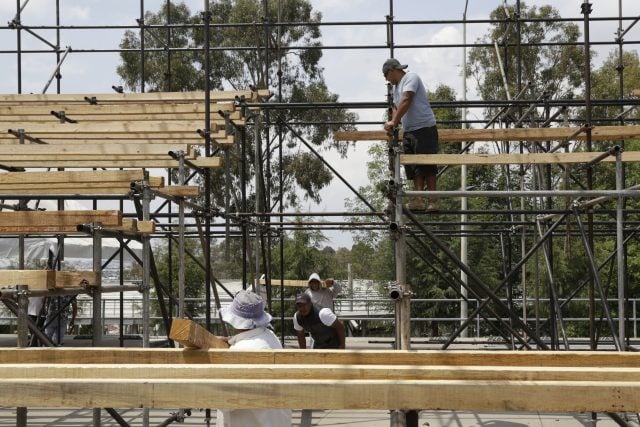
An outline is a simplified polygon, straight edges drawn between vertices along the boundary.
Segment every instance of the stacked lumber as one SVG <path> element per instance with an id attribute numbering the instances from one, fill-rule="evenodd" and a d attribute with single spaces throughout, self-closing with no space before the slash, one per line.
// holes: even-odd
<path id="1" fill-rule="evenodd" d="M 640 408 L 640 356 L 636 353 L 569 352 L 348 351 L 272 350 L 256 351 L 148 349 L 29 348 L 31 349 L 0 349 L 0 398 L 6 406 L 71 407 L 137 407 L 160 408 L 184 407 L 239 408 L 305 408 L 311 401 L 316 409 L 440 409 L 457 410 L 559 412 L 637 412 Z"/>
<path id="2" fill-rule="evenodd" d="M 4 196 L 33 194 L 38 195 L 87 195 L 102 194 L 125 195 L 130 192 L 132 183 L 138 183 L 144 180 L 144 170 L 103 170 L 31 172 L 18 172 L 0 173 L 0 195 Z M 196 197 L 199 193 L 199 186 L 165 186 L 164 177 L 150 176 L 148 180 L 149 187 L 163 194 L 176 197 Z"/>
<path id="3" fill-rule="evenodd" d="M 195 147 L 204 145 L 205 117 L 204 92 L 158 92 L 154 93 L 114 94 L 0 95 L 0 165 L 6 168 L 33 168 L 38 167 L 61 168 L 164 168 L 178 167 L 178 161 L 169 155 L 169 151 L 183 151 L 187 160 L 199 168 L 214 168 L 222 166 L 219 157 L 199 157 Z M 236 100 L 243 99 L 254 101 L 269 95 L 269 91 L 219 91 L 211 93 L 209 130 L 211 142 L 225 148 L 234 143 L 234 138 L 227 126 L 230 121 L 235 126 L 244 126 L 244 119 L 236 108 Z"/>

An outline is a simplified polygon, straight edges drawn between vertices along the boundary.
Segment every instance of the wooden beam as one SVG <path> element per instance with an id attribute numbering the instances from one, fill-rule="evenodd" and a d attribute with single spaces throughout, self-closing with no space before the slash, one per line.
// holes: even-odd
<path id="1" fill-rule="evenodd" d="M 7 166 L 27 168 L 178 168 L 178 161 L 172 159 L 168 160 L 143 159 L 139 160 L 119 159 L 69 160 L 57 160 L 53 159 L 43 160 L 21 160 L 17 161 L 8 159 L 0 159 L 0 165 Z M 217 168 L 222 166 L 222 160 L 218 157 L 202 157 L 189 161 L 198 167 L 203 168 Z"/>
<path id="2" fill-rule="evenodd" d="M 34 270 L 0 270 L 0 287 L 12 287 L 18 285 L 28 285 L 30 290 L 59 289 L 95 286 L 98 282 L 98 273 L 91 271 L 72 271 Z"/>
<path id="3" fill-rule="evenodd" d="M 284 286 L 289 287 L 304 287 L 304 288 L 308 287 L 308 281 L 304 279 L 297 279 L 299 280 L 291 279 L 285 279 L 282 281 Z M 272 278 L 271 281 L 272 286 L 276 287 L 280 286 L 281 279 L 276 278 Z M 266 279 L 260 279 L 258 283 L 262 286 L 266 286 Z M 321 287 L 327 287 L 326 282 L 322 280 Z"/>
<path id="4" fill-rule="evenodd" d="M 168 156 L 168 150 L 182 150 L 190 156 L 194 156 L 194 151 L 189 145 L 184 144 L 168 146 L 167 144 L 142 144 L 130 143 L 128 144 L 75 144 L 55 145 L 27 144 L 18 147 L 11 145 L 0 145 L 0 158 L 21 156 L 28 155 L 51 155 L 49 156 L 62 155 L 88 156 L 95 155 L 122 156 L 146 155 L 149 156 Z"/>
<path id="5" fill-rule="evenodd" d="M 540 153 L 518 154 L 444 154 L 422 155 L 400 155 L 400 164 L 442 165 L 492 165 L 515 164 L 564 164 L 587 163 L 592 161 L 602 154 L 598 152 L 574 152 L 570 153 Z M 636 162 L 640 161 L 640 152 L 622 152 L 622 162 Z M 604 162 L 615 162 L 615 156 L 610 156 L 602 160 Z"/>
<path id="6" fill-rule="evenodd" d="M 229 347 L 229 344 L 211 333 L 195 322 L 189 319 L 174 318 L 172 321 L 169 338 L 188 348 L 198 349 L 221 348 L 225 349 Z"/>
<path id="7" fill-rule="evenodd" d="M 204 102 L 205 96 L 203 91 L 194 91 L 192 92 L 154 92 L 117 94 L 113 93 L 101 94 L 10 94 L 0 95 L 0 105 L 10 106 L 27 105 L 35 103 L 43 105 L 60 104 L 76 104 L 89 105 L 88 99 L 94 98 L 98 105 L 107 104 L 146 103 L 166 103 L 170 102 L 179 103 Z M 210 100 L 214 103 L 235 101 L 236 97 L 245 97 L 248 101 L 271 95 L 267 89 L 258 91 L 210 91 Z"/>
<path id="8" fill-rule="evenodd" d="M 496 129 L 438 129 L 439 141 L 444 143 L 487 141 L 563 141 L 575 134 L 580 129 L 573 127 L 561 127 L 559 128 L 518 128 Z M 592 140 L 597 141 L 609 140 L 613 141 L 618 140 L 640 138 L 640 126 L 597 126 L 592 129 Z M 334 140 L 342 141 L 375 140 L 380 141 L 389 139 L 388 133 L 382 129 L 372 131 L 335 132 Z M 586 140 L 585 132 L 582 132 L 574 136 L 573 140 Z"/>
<path id="9" fill-rule="evenodd" d="M 114 227 L 122 225 L 122 212 L 113 210 L 84 210 L 82 211 L 29 211 L 7 212 L 0 212 L 0 233 L 5 234 L 27 234 L 50 233 L 66 233 L 77 234 L 76 228 L 78 224 L 83 224 L 96 222 L 100 222 L 106 227 Z"/>
<path id="10" fill-rule="evenodd" d="M 0 173 L 0 185 L 7 185 L 23 183 L 45 183 L 49 184 L 56 183 L 60 183 L 64 184 L 69 183 L 84 183 L 97 182 L 101 183 L 108 182 L 125 182 L 142 181 L 145 173 L 141 170 L 122 170 L 120 171 L 65 171 L 29 172 L 20 172 Z M 162 176 L 160 186 L 164 185 Z M 157 177 L 151 177 L 155 180 Z"/>
<path id="11" fill-rule="evenodd" d="M 68 407 L 143 407 L 147 408 L 206 407 L 237 409 L 244 408 L 305 408 L 312 401 L 317 409 L 408 409 L 412 408 L 450 410 L 490 411 L 577 412 L 636 412 L 640 410 L 640 384 L 636 382 L 594 382 L 586 381 L 568 382 L 546 381 L 527 382 L 509 381 L 475 381 L 347 380 L 245 380 L 241 382 L 232 379 L 194 380 L 165 378 L 157 380 L 137 379 L 98 379 L 94 380 L 72 379 L 0 379 L 0 398 L 5 406 Z"/>
<path id="12" fill-rule="evenodd" d="M 72 123 L 11 122 L 10 124 L 4 124 L 0 123 L 0 134 L 5 138 L 16 138 L 8 132 L 11 130 L 16 131 L 22 128 L 27 135 L 79 134 L 118 134 L 141 133 L 151 134 L 156 133 L 194 133 L 199 129 L 204 129 L 204 122 L 199 120 L 161 120 L 157 121 L 127 121 Z M 213 123 L 210 125 L 214 128 L 217 126 Z"/>
<path id="13" fill-rule="evenodd" d="M 160 191 L 164 194 L 176 197 L 196 197 L 200 195 L 200 186 L 183 186 L 173 185 L 171 186 L 163 187 Z"/>
<path id="14" fill-rule="evenodd" d="M 205 111 L 205 107 L 204 102 L 200 103 L 158 103 L 150 104 L 145 102 L 114 105 L 67 104 L 49 105 L 41 105 L 35 104 L 29 105 L 7 106 L 0 105 L 0 120 L 4 121 L 3 116 L 49 116 L 54 119 L 58 120 L 52 113 L 52 111 L 58 112 L 62 111 L 71 118 L 74 116 L 112 116 L 147 115 L 180 116 L 184 114 L 193 114 L 204 115 Z M 218 111 L 231 112 L 236 112 L 235 106 L 232 102 L 210 103 L 210 109 L 214 114 Z"/>
<path id="15" fill-rule="evenodd" d="M 187 379 L 235 379 L 239 381 L 257 379 L 305 380 L 312 379 L 341 380 L 462 380 L 498 381 L 595 381 L 640 382 L 640 368 L 594 367 L 557 367 L 511 366 L 385 365 L 348 365 L 330 364 L 322 365 L 300 364 L 252 364 L 249 369 L 241 364 L 140 364 L 136 363 L 116 364 L 81 364 L 11 363 L 0 366 L 0 378 L 12 378 L 35 379 L 42 378 L 61 379 L 72 378 L 77 379 L 116 378 L 127 379 L 160 379 L 164 378 Z M 218 339 L 216 342 L 224 349 L 225 342 Z M 186 334 L 179 333 L 180 339 L 189 339 Z M 170 338 L 177 340 L 171 332 Z"/>
<path id="16" fill-rule="evenodd" d="M 128 144 L 173 145 L 177 146 L 187 144 L 191 146 L 204 146 L 204 138 L 196 133 L 192 134 L 185 133 L 175 134 L 158 134 L 136 133 L 130 133 L 126 134 L 95 134 L 91 135 L 65 134 L 47 134 L 38 136 L 49 145 L 58 145 L 99 144 L 103 143 L 114 144 Z M 10 146 L 21 145 L 18 138 L 8 139 L 0 136 L 0 145 L 5 145 Z M 226 138 L 226 132 L 223 130 L 211 133 L 212 139 Z"/>
<path id="17" fill-rule="evenodd" d="M 179 349 L 123 348 L 65 348 L 0 348 L 0 366 L 9 363 L 35 363 L 58 364 L 78 363 L 87 364 L 125 364 L 134 361 L 141 364 L 239 364 L 243 365 L 264 364 L 286 365 L 309 364 L 320 366 L 325 364 L 350 365 L 473 366 L 521 367 L 525 366 L 544 367 L 583 367 L 640 368 L 640 353 L 627 352 L 581 351 L 454 351 L 432 350 L 411 351 L 391 350 L 326 350 L 320 351 L 298 350 L 263 350 L 250 352 L 218 349 L 190 351 Z"/>

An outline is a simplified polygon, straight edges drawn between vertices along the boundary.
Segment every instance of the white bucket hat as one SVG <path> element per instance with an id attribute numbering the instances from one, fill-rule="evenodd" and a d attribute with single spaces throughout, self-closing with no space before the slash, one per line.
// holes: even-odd
<path id="1" fill-rule="evenodd" d="M 260 296 L 250 291 L 242 290 L 236 294 L 230 305 L 221 309 L 220 312 L 223 321 L 229 324 L 236 329 L 251 329 L 268 325 L 272 321 L 272 316 L 268 313 L 264 311 L 264 301 Z"/>

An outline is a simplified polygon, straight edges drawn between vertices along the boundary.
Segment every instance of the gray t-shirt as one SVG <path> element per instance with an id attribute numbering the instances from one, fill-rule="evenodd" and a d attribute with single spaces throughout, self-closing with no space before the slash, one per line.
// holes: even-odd
<path id="1" fill-rule="evenodd" d="M 404 131 L 411 131 L 436 125 L 436 121 L 435 116 L 429 102 L 426 90 L 419 76 L 415 73 L 411 72 L 407 72 L 394 88 L 394 102 L 396 106 L 399 105 L 403 92 L 413 92 L 414 94 L 411 104 L 408 110 L 401 119 Z"/>

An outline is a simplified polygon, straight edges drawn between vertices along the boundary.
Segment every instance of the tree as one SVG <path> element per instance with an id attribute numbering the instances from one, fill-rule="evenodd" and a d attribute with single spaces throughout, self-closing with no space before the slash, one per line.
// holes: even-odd
<path id="1" fill-rule="evenodd" d="M 209 78 L 213 89 L 229 89 L 268 88 L 277 94 L 282 93 L 282 103 L 337 102 L 338 96 L 330 92 L 324 83 L 322 69 L 319 64 L 321 56 L 320 29 L 321 13 L 314 11 L 309 0 L 286 0 L 282 2 L 269 2 L 268 10 L 264 10 L 262 0 L 221 0 L 210 2 L 212 20 L 210 60 L 212 65 Z M 283 190 L 286 205 L 298 206 L 299 194 L 319 202 L 319 191 L 331 182 L 332 176 L 320 160 L 300 147 L 300 141 L 288 127 L 298 122 L 314 122 L 318 125 L 296 128 L 295 132 L 312 144 L 323 149 L 338 149 L 342 155 L 346 154 L 347 145 L 335 142 L 328 145 L 335 130 L 350 130 L 356 115 L 343 109 L 297 109 L 291 108 L 271 113 L 261 139 L 263 147 L 263 167 L 271 181 L 263 186 L 272 190 L 267 209 L 276 204 L 279 189 L 278 174 L 280 167 L 274 154 L 277 149 L 277 122 L 287 123 L 282 129 L 285 140 L 282 169 L 284 176 Z M 201 17 L 192 14 L 185 4 L 162 5 L 160 12 L 145 12 L 145 25 L 157 25 L 166 23 L 169 14 L 171 23 L 185 25 L 172 28 L 170 41 L 167 45 L 165 28 L 145 28 L 145 49 L 159 49 L 145 53 L 145 88 L 152 91 L 163 90 L 202 90 L 204 86 L 204 34 Z M 231 156 L 232 183 L 225 183 L 223 171 L 213 172 L 213 202 L 219 206 L 224 204 L 224 187 L 240 188 L 240 162 L 247 164 L 248 195 L 253 193 L 254 157 L 252 128 L 248 128 L 246 158 L 240 158 L 240 153 L 234 152 Z M 127 31 L 120 47 L 127 50 L 121 54 L 122 63 L 117 69 L 128 89 L 137 90 L 142 87 L 139 49 L 142 43 L 137 32 Z M 282 22 L 294 22 L 300 24 L 283 26 L 269 25 L 277 22 L 279 3 Z M 238 210 L 239 193 L 233 195 L 234 200 L 233 209 Z M 249 211 L 255 204 L 255 198 L 249 197 Z M 167 47 L 185 49 L 177 51 L 166 52 Z M 280 101 L 276 95 L 272 101 Z M 262 26 L 255 22 L 266 22 Z"/>
<path id="2" fill-rule="evenodd" d="M 581 45 L 570 45 L 579 41 L 580 31 L 576 24 L 558 21 L 559 11 L 550 5 L 528 7 L 525 3 L 521 3 L 520 16 L 525 19 L 535 19 L 534 21 L 520 22 L 521 32 L 521 81 L 523 85 L 527 82 L 532 83 L 532 88 L 524 99 L 536 99 L 544 90 L 554 99 L 569 99 L 576 96 L 583 83 L 584 53 Z M 517 95 L 517 78 L 518 62 L 516 46 L 518 41 L 518 34 L 513 19 L 517 12 L 514 5 L 500 6 L 491 12 L 490 17 L 494 21 L 486 34 L 477 40 L 476 44 L 489 45 L 475 47 L 470 50 L 468 58 L 468 74 L 476 79 L 480 96 L 484 100 L 505 100 Z M 499 54 L 504 65 L 509 95 L 505 90 L 494 41 L 499 41 Z M 497 112 L 497 108 L 487 108 L 486 113 L 487 117 L 491 117 Z"/>

